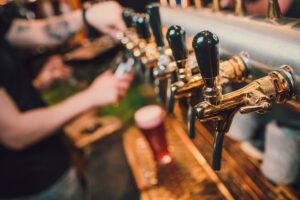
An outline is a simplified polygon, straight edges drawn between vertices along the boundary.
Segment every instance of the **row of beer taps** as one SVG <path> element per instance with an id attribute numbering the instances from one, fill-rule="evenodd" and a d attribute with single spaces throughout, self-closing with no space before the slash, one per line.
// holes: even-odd
<path id="1" fill-rule="evenodd" d="M 172 114 L 175 102 L 184 100 L 187 104 L 187 131 L 190 138 L 195 138 L 195 118 L 197 118 L 202 122 L 212 121 L 215 133 L 213 151 L 212 168 L 215 170 L 220 170 L 223 141 L 225 133 L 229 131 L 233 117 L 238 112 L 245 114 L 253 112 L 260 113 L 264 113 L 268 111 L 272 104 L 282 104 L 294 98 L 295 94 L 295 89 L 294 72 L 290 66 L 282 66 L 275 71 L 270 72 L 266 76 L 256 80 L 252 80 L 251 72 L 250 57 L 247 52 L 242 52 L 238 55 L 233 56 L 227 60 L 220 61 L 219 54 L 219 40 L 218 36 L 207 30 L 202 31 L 195 35 L 192 41 L 192 49 L 187 46 L 186 31 L 181 27 L 176 25 L 170 26 L 165 32 L 162 28 L 158 3 L 152 3 L 146 7 L 147 13 L 135 13 L 130 9 L 125 9 L 123 13 L 123 17 L 128 28 L 127 32 L 120 35 L 121 42 L 132 55 L 136 59 L 143 63 L 144 69 L 143 73 L 147 83 L 154 85 L 159 98 L 169 114 Z M 247 85 L 237 90 L 225 94 L 222 88 L 234 83 L 242 83 Z M 166 44 L 164 34 L 168 43 Z"/>
<path id="2" fill-rule="evenodd" d="M 166 6 L 170 6 L 175 7 L 179 5 L 180 6 L 185 8 L 190 6 L 193 4 L 194 8 L 201 9 L 205 7 L 204 0 L 183 0 L 179 1 L 173 0 L 161 0 L 161 5 Z M 272 20 L 276 20 L 282 17 L 282 15 L 278 0 L 268 0 L 268 2 L 267 19 Z M 238 16 L 243 16 L 247 14 L 246 7 L 246 0 L 235 0 L 235 3 L 234 14 Z M 212 0 L 212 2 L 211 7 L 213 12 L 217 12 L 221 11 L 221 0 Z"/>

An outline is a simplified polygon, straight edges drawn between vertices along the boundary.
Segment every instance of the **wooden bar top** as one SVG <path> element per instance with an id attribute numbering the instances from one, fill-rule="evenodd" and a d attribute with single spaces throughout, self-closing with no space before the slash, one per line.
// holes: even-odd
<path id="1" fill-rule="evenodd" d="M 186 136 L 182 135 L 183 131 L 174 131 L 175 127 L 171 120 L 166 120 L 167 136 L 169 147 L 173 160 L 171 164 L 160 166 L 156 165 L 153 159 L 151 151 L 145 139 L 141 133 L 137 128 L 130 128 L 124 135 L 124 144 L 125 152 L 137 184 L 141 192 L 141 199 L 145 200 L 156 199 L 154 200 L 177 199 L 234 199 L 216 175 L 215 176 L 206 162 L 204 158 L 198 158 L 194 157 L 191 151 L 184 142 L 190 142 Z"/>
<path id="2" fill-rule="evenodd" d="M 196 126 L 197 132 L 197 136 L 193 141 L 188 138 L 186 131 L 185 120 L 177 116 L 166 118 L 167 136 L 169 146 L 173 159 L 173 163 L 168 166 L 160 167 L 155 164 L 152 157 L 151 151 L 146 141 L 143 136 L 137 128 L 130 128 L 124 135 L 124 148 L 131 168 L 138 186 L 141 192 L 141 199 L 193 199 L 268 199 L 299 199 L 299 194 L 297 194 L 297 189 L 287 186 L 274 184 L 267 180 L 261 173 L 259 169 L 259 162 L 245 154 L 241 149 L 239 143 L 233 141 L 228 138 L 225 140 L 221 171 L 217 172 L 213 171 L 210 166 L 212 149 L 213 136 L 203 124 L 197 122 Z"/>

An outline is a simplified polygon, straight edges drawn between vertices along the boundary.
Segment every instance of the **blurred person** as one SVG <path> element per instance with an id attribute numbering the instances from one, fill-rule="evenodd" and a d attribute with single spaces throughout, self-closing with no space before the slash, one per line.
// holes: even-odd
<path id="1" fill-rule="evenodd" d="M 59 55 L 54 55 L 50 57 L 43 66 L 36 78 L 32 81 L 33 85 L 37 90 L 42 91 L 48 89 L 55 80 L 62 79 L 67 79 L 71 77 L 72 73 L 72 68 L 69 66 L 65 65 L 61 56 Z"/>
<path id="2" fill-rule="evenodd" d="M 300 11 L 300 0 L 278 0 L 283 16 L 293 18 L 300 18 L 300 14 L 299 9 Z M 267 15 L 268 5 L 268 0 L 246 0 L 246 8 L 248 13 L 253 14 Z M 233 6 L 234 5 L 236 0 L 224 0 L 226 1 L 231 5 Z"/>
<path id="3" fill-rule="evenodd" d="M 56 57 L 51 58 L 36 79 L 32 81 L 25 64 L 16 57 L 13 46 L 32 47 L 51 47 L 61 44 L 83 27 L 84 23 L 88 23 L 101 32 L 115 36 L 117 32 L 124 31 L 125 27 L 121 15 L 122 9 L 116 2 L 108 2 L 95 4 L 85 11 L 79 10 L 63 15 L 40 20 L 29 20 L 19 19 L 14 16 L 12 11 L 14 1 L 10 3 L 0 6 L 0 199 L 31 200 L 45 199 L 50 200 L 69 200 L 84 199 L 84 195 L 70 158 L 68 150 L 63 141 L 63 135 L 62 126 L 77 115 L 96 107 L 114 103 L 124 96 L 128 89 L 133 77 L 129 74 L 120 75 L 116 76 L 109 70 L 98 76 L 86 90 L 80 92 L 60 103 L 47 108 L 37 90 L 47 87 L 54 79 L 67 77 L 71 72 L 60 64 L 61 60 Z"/>

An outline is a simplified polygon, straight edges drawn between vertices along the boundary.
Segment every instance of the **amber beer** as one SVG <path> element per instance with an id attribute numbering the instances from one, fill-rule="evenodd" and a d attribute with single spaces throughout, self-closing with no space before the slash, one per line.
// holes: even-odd
<path id="1" fill-rule="evenodd" d="M 145 137 L 149 144 L 151 148 L 155 161 L 160 164 L 165 164 L 169 163 L 173 160 L 172 159 L 169 152 L 167 143 L 166 138 L 166 132 L 164 124 L 164 115 L 161 107 L 156 105 L 150 105 L 142 108 L 137 111 L 134 116 L 137 127 L 139 128 Z"/>

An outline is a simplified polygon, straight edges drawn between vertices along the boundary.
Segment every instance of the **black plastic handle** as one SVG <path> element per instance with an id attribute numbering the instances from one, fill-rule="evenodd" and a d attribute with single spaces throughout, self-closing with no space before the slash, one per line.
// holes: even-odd
<path id="1" fill-rule="evenodd" d="M 162 30 L 160 14 L 159 9 L 159 3 L 153 3 L 146 6 L 147 13 L 149 14 L 149 20 L 153 35 L 154 35 L 155 41 L 158 47 L 163 47 L 164 45 L 164 40 Z"/>
<path id="2" fill-rule="evenodd" d="M 148 15 L 141 13 L 135 15 L 134 20 L 136 26 L 136 30 L 139 37 L 139 38 L 144 39 L 148 41 L 150 39 L 151 35 L 149 27 L 148 16 Z"/>
<path id="3" fill-rule="evenodd" d="M 174 26 L 169 27 L 167 33 L 167 39 L 169 43 L 169 45 L 172 50 L 173 56 L 176 62 L 187 59 L 188 55 L 188 50 L 186 44 L 186 33 L 184 29 L 177 25 L 172 25 Z"/>
<path id="4" fill-rule="evenodd" d="M 128 28 L 132 28 L 133 26 L 133 18 L 134 10 L 133 10 L 129 8 L 125 8 L 122 13 L 122 16 L 125 23 L 127 27 Z"/>
<path id="5" fill-rule="evenodd" d="M 213 83 L 210 79 L 217 77 L 219 74 L 219 40 L 217 36 L 211 32 L 209 31 L 203 31 L 199 33 L 193 38 L 193 43 L 192 43 L 200 72 L 204 80 L 206 86 L 211 87 Z"/>

